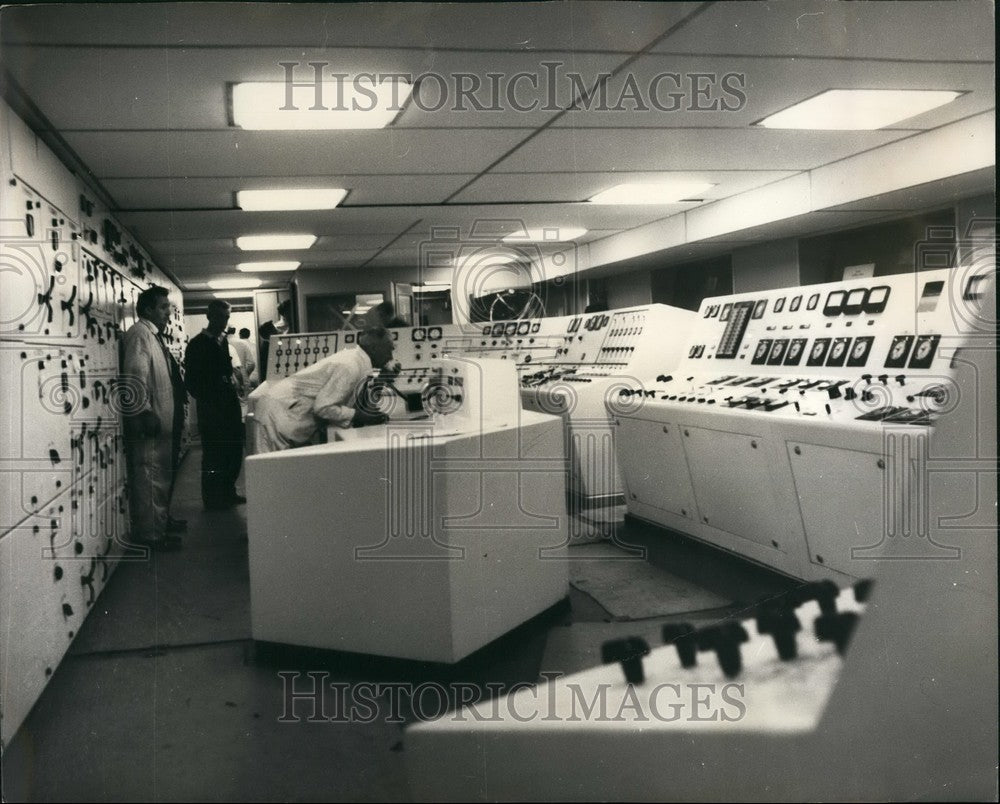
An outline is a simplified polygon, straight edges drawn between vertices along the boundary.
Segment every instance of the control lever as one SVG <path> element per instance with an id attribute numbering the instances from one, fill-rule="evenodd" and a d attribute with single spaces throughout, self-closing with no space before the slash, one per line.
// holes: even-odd
<path id="1" fill-rule="evenodd" d="M 830 580 L 812 582 L 804 584 L 793 591 L 792 596 L 796 606 L 811 600 L 815 600 L 819 604 L 821 611 L 824 615 L 837 614 L 836 599 L 839 594 L 839 588 Z"/>
<path id="2" fill-rule="evenodd" d="M 727 677 L 736 676 L 742 668 L 742 659 L 739 644 L 748 641 L 749 637 L 745 629 L 737 623 L 726 623 L 718 626 L 712 626 L 699 630 L 694 636 L 699 651 L 713 650 L 716 654 L 721 668 Z"/>
<path id="3" fill-rule="evenodd" d="M 757 629 L 759 633 L 772 635 L 779 657 L 785 661 L 793 659 L 797 656 L 796 634 L 801 630 L 800 622 L 792 609 L 782 602 L 773 602 L 765 605 L 756 617 Z"/>
<path id="4" fill-rule="evenodd" d="M 822 616 L 816 619 L 814 628 L 817 639 L 821 641 L 831 641 L 835 644 L 838 654 L 843 655 L 856 627 L 859 617 L 855 612 L 842 612 Z"/>
<path id="5" fill-rule="evenodd" d="M 693 638 L 694 628 L 688 623 L 663 624 L 661 634 L 664 644 L 673 643 L 677 650 L 682 667 L 689 668 L 696 666 L 697 645 Z"/>
<path id="6" fill-rule="evenodd" d="M 650 653 L 649 647 L 645 640 L 639 637 L 627 637 L 622 639 L 610 640 L 601 645 L 602 662 L 606 664 L 615 663 L 620 663 L 624 672 L 626 681 L 633 684 L 642 683 L 645 679 L 642 663 L 642 658 Z"/>

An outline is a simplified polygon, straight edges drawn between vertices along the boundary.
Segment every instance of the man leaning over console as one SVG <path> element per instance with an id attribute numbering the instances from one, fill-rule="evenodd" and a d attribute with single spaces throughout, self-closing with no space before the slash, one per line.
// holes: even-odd
<path id="1" fill-rule="evenodd" d="M 339 352 L 287 377 L 259 388 L 254 392 L 255 400 L 254 415 L 256 420 L 255 451 L 260 453 L 302 446 L 309 443 L 319 428 L 328 423 L 344 428 L 385 423 L 387 415 L 366 411 L 358 403 L 359 392 L 373 369 L 385 367 L 393 357 L 393 340 L 384 327 L 373 327 L 363 331 L 358 339 L 358 346 Z"/>

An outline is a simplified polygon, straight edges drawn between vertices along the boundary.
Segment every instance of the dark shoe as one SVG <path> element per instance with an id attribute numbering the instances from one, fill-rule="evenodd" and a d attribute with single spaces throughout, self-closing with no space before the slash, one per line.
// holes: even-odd
<path id="1" fill-rule="evenodd" d="M 169 516 L 167 524 L 167 533 L 179 533 L 187 531 L 187 520 L 173 518 Z"/>
<path id="2" fill-rule="evenodd" d="M 173 552 L 182 549 L 182 541 L 179 537 L 167 535 L 160 539 L 140 542 L 140 545 L 156 552 Z"/>

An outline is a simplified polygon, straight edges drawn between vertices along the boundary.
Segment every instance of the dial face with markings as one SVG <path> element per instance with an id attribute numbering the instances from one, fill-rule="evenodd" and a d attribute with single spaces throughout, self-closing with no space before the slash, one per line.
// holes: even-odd
<path id="1" fill-rule="evenodd" d="M 843 342 L 839 342 L 834 344 L 831 356 L 831 358 L 836 359 L 840 357 L 843 354 L 845 346 Z"/>
<path id="2" fill-rule="evenodd" d="M 919 360 L 925 359 L 929 355 L 932 345 L 930 341 L 923 341 L 918 345 L 915 357 Z"/>
<path id="3" fill-rule="evenodd" d="M 819 343 L 816 343 L 812 351 L 812 355 L 811 355 L 813 359 L 819 359 L 823 352 L 823 344 Z"/>
<path id="4" fill-rule="evenodd" d="M 906 341 L 900 341 L 894 345 L 891 351 L 891 358 L 895 360 L 902 358 L 907 346 Z"/>
<path id="5" fill-rule="evenodd" d="M 856 359 L 860 359 L 864 355 L 866 347 L 866 342 L 857 342 L 853 350 L 852 355 Z"/>
<path id="6" fill-rule="evenodd" d="M 793 358 L 797 357 L 801 349 L 800 343 L 792 343 L 789 349 L 789 357 Z"/>

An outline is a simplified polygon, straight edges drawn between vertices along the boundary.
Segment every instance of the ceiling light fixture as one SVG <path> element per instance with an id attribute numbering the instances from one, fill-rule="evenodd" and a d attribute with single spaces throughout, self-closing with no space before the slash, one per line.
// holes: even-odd
<path id="1" fill-rule="evenodd" d="M 956 91 L 918 90 L 831 89 L 763 119 L 755 125 L 767 128 L 785 129 L 840 130 L 875 130 L 921 114 L 950 102 L 962 94 Z"/>
<path id="2" fill-rule="evenodd" d="M 398 77 L 369 75 L 327 79 L 317 82 L 304 79 L 284 82 L 251 82 L 235 84 L 231 87 L 232 122 L 238 127 L 255 130 L 301 130 L 372 129 L 387 127 L 399 114 L 412 93 L 412 85 Z"/>
<path id="3" fill-rule="evenodd" d="M 215 298 L 226 299 L 252 299 L 252 294 L 245 291 L 216 291 L 212 294 Z"/>
<path id="4" fill-rule="evenodd" d="M 453 259 L 452 265 L 456 267 L 496 265 L 503 265 L 529 261 L 531 257 L 505 249 L 495 251 L 484 249 L 479 249 L 466 253 L 461 253 Z"/>
<path id="5" fill-rule="evenodd" d="M 324 189 L 280 189 L 258 190 L 241 190 L 236 193 L 238 207 L 245 211 L 317 210 L 336 208 L 347 195 L 348 190 L 336 188 Z"/>
<path id="6" fill-rule="evenodd" d="M 589 203 L 611 205 L 635 205 L 676 203 L 686 199 L 693 199 L 715 185 L 713 183 L 701 181 L 669 181 L 657 183 L 624 183 L 600 192 L 589 199 Z"/>
<path id="7" fill-rule="evenodd" d="M 256 235 L 236 237 L 236 243 L 238 248 L 245 251 L 264 250 L 298 250 L 307 249 L 313 245 L 317 239 L 316 235 L 306 234 L 284 235 L 274 234 L 270 235 Z"/>
<path id="8" fill-rule="evenodd" d="M 262 284 L 262 280 L 258 278 L 238 278 L 234 279 L 225 279 L 211 280 L 207 283 L 210 288 L 223 290 L 230 289 L 249 289 L 258 287 Z"/>
<path id="9" fill-rule="evenodd" d="M 292 271 L 299 267 L 301 263 L 297 261 L 264 261 L 260 262 L 239 263 L 236 268 L 242 272 Z"/>
<path id="10" fill-rule="evenodd" d="M 503 242 L 562 242 L 575 239 L 586 233 L 588 229 L 577 227 L 564 227 L 554 226 L 518 230 L 504 237 Z"/>

